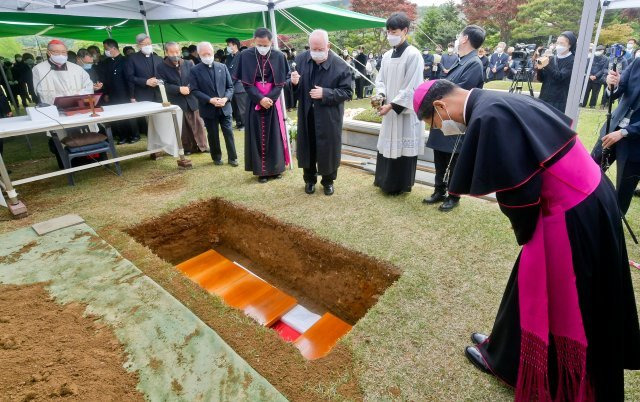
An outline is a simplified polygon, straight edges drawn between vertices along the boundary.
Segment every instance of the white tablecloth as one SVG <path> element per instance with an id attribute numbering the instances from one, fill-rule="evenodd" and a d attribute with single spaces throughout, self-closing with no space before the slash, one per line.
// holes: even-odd
<path id="1" fill-rule="evenodd" d="M 162 148 L 164 152 L 168 153 L 174 157 L 178 157 L 178 146 L 172 116 L 170 113 L 163 113 L 149 116 L 148 133 L 148 141 L 147 148 L 149 151 Z M 182 131 L 183 113 L 181 109 L 178 109 L 177 114 L 177 118 L 180 129 L 180 133 Z"/>

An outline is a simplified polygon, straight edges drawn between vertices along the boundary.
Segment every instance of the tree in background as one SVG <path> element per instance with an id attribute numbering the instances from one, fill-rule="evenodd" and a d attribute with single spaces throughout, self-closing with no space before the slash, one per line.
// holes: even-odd
<path id="1" fill-rule="evenodd" d="M 630 24 L 626 23 L 624 24 L 612 24 L 602 28 L 599 39 L 599 43 L 608 45 L 617 43 L 624 44 L 628 41 L 628 39 L 634 36 L 634 29 Z"/>
<path id="2" fill-rule="evenodd" d="M 388 18 L 393 12 L 405 12 L 410 20 L 414 21 L 417 17 L 417 5 L 407 0 L 396 0 L 392 1 L 386 0 L 351 0 L 351 9 L 357 12 L 375 16 L 382 18 Z M 361 45 L 365 46 L 366 52 L 382 53 L 384 49 L 389 47 L 386 41 L 385 31 L 382 29 L 375 29 L 371 30 L 363 30 L 359 32 L 346 32 L 338 36 L 342 39 L 343 46 L 351 49 L 356 48 Z"/>
<path id="3" fill-rule="evenodd" d="M 438 6 L 427 7 L 417 26 L 419 28 L 415 30 L 415 37 L 416 41 L 420 47 L 427 47 L 434 49 L 435 45 L 434 42 L 440 45 L 445 49 L 448 43 L 455 41 L 456 35 L 460 33 L 466 24 L 453 0 Z"/>
<path id="4" fill-rule="evenodd" d="M 526 0 L 462 0 L 459 7 L 470 24 L 476 24 L 485 28 L 493 27 L 500 33 L 500 41 L 509 42 L 511 38 L 511 27 L 510 23 L 517 15 L 519 5 L 525 3 Z"/>
<path id="5" fill-rule="evenodd" d="M 531 0 L 518 6 L 518 10 L 516 18 L 511 23 L 512 30 L 511 34 L 514 39 L 530 42 L 544 40 L 550 35 L 557 36 L 562 32 L 568 30 L 573 31 L 577 34 L 582 13 L 583 1 L 569 0 Z"/>
<path id="6" fill-rule="evenodd" d="M 20 54 L 23 52 L 21 44 L 14 38 L 0 38 L 0 56 L 2 56 L 13 61 L 14 55 L 16 54 Z"/>

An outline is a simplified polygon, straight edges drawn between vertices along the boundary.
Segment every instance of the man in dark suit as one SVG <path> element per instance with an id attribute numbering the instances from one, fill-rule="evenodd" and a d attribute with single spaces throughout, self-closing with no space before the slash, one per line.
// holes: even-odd
<path id="1" fill-rule="evenodd" d="M 232 101 L 233 115 L 236 122 L 236 128 L 240 129 L 244 128 L 244 119 L 246 114 L 247 100 L 247 94 L 241 81 L 237 79 L 233 79 L 234 87 L 234 93 Z M 236 38 L 229 38 L 226 40 L 228 53 L 225 59 L 225 64 L 227 67 L 232 78 L 236 76 L 237 64 L 237 55 L 239 54 L 241 45 L 239 40 Z"/>
<path id="2" fill-rule="evenodd" d="M 426 80 L 431 78 L 432 77 L 432 73 L 434 62 L 434 56 L 429 52 L 429 48 L 425 47 L 423 50 L 423 57 L 424 65 L 423 78 Z"/>
<path id="3" fill-rule="evenodd" d="M 489 66 L 488 81 L 497 80 L 503 80 L 505 75 L 505 67 L 508 67 L 509 55 L 503 51 L 505 51 L 506 44 L 504 42 L 500 42 L 496 48 L 494 53 L 490 57 L 489 62 Z"/>
<path id="4" fill-rule="evenodd" d="M 129 103 L 131 98 L 129 85 L 125 78 L 125 72 L 127 60 L 120 52 L 118 43 L 113 39 L 110 38 L 103 41 L 105 59 L 100 62 L 98 71 L 102 74 L 100 78 L 103 84 L 102 90 L 103 96 L 101 101 L 108 105 L 116 105 Z M 130 143 L 134 143 L 140 140 L 136 119 L 128 119 L 130 120 L 118 121 L 111 123 L 115 134 L 118 138 L 118 144 Z"/>
<path id="5" fill-rule="evenodd" d="M 175 42 L 169 42 L 165 43 L 166 58 L 158 67 L 158 78 L 162 80 L 164 84 L 169 102 L 180 107 L 183 112 L 181 140 L 185 154 L 190 154 L 196 152 L 203 152 L 207 150 L 207 139 L 200 118 L 198 107 L 198 101 L 191 91 L 190 84 L 191 71 L 194 67 L 193 61 L 187 60 L 183 60 L 180 56 L 180 46 Z"/>
<path id="6" fill-rule="evenodd" d="M 435 178 L 435 190 L 431 197 L 427 198 L 422 202 L 429 204 L 434 204 L 442 202 L 438 210 L 445 212 L 450 211 L 458 205 L 460 197 L 452 194 L 447 194 L 448 184 L 445 180 L 445 172 L 449 169 L 449 177 L 453 175 L 463 136 L 449 134 L 445 136 L 442 130 L 431 128 L 426 146 L 434 150 Z M 464 89 L 482 88 L 484 83 L 484 76 L 482 63 L 478 55 L 477 49 L 481 47 L 485 39 L 486 33 L 481 27 L 474 25 L 466 26 L 457 41 L 458 53 L 460 58 L 450 69 L 445 79 L 454 83 Z"/>
<path id="7" fill-rule="evenodd" d="M 585 108 L 588 105 L 591 109 L 595 107 L 598 100 L 599 93 L 606 78 L 609 64 L 608 59 L 604 54 L 605 49 L 603 45 L 598 45 L 594 54 L 590 55 L 593 59 L 592 67 L 590 72 L 587 76 L 587 86 L 584 98 L 582 104 Z M 589 102 L 590 94 L 591 96 L 590 102 Z"/>
<path id="8" fill-rule="evenodd" d="M 355 57 L 355 66 L 359 74 L 356 79 L 356 95 L 357 99 L 362 99 L 364 96 L 364 87 L 366 86 L 367 82 L 364 77 L 366 76 L 366 72 L 367 56 L 364 52 L 364 48 L 362 46 L 358 48 L 358 53 Z"/>
<path id="9" fill-rule="evenodd" d="M 154 54 L 150 37 L 143 33 L 136 36 L 136 41 L 140 51 L 128 57 L 128 62 L 126 66 L 126 78 L 129 84 L 130 92 L 130 98 L 132 102 L 141 101 L 160 101 L 160 97 L 157 85 L 157 66 L 162 62 L 162 58 Z"/>
<path id="10" fill-rule="evenodd" d="M 234 167 L 238 165 L 232 127 L 232 108 L 230 102 L 234 93 L 234 85 L 226 65 L 214 61 L 214 51 L 210 42 L 200 42 L 197 47 L 201 63 L 194 67 L 191 72 L 190 85 L 191 91 L 199 101 L 200 114 L 204 121 L 208 134 L 208 139 L 211 155 L 215 165 L 222 165 L 222 153 L 219 139 L 218 124 L 222 130 L 226 146 L 229 164 Z"/>
<path id="11" fill-rule="evenodd" d="M 621 74 L 616 71 L 610 71 L 606 79 L 606 85 L 615 87 L 610 96 L 613 101 L 620 99 L 619 105 L 613 113 L 610 126 L 613 131 L 606 134 L 606 124 L 602 128 L 600 134 L 601 139 L 596 145 L 591 155 L 598 164 L 602 161 L 603 148 L 610 149 L 609 161 L 617 160 L 617 189 L 618 203 L 623 214 L 628 211 L 634 191 L 640 180 L 640 63 L 633 63 Z"/>

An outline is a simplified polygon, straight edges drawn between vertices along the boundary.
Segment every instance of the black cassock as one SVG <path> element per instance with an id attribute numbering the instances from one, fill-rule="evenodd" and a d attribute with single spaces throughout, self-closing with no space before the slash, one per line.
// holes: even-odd
<path id="1" fill-rule="evenodd" d="M 563 113 L 566 107 L 571 76 L 573 68 L 575 56 L 572 54 L 567 57 L 561 59 L 556 56 L 551 58 L 548 65 L 543 69 L 539 69 L 537 73 L 538 80 L 542 82 L 541 92 L 539 98 Z"/>
<path id="2" fill-rule="evenodd" d="M 342 128 L 344 109 L 344 101 L 351 99 L 353 94 L 351 87 L 352 79 L 349 67 L 330 52 L 327 60 L 319 65 L 312 60 L 309 51 L 305 51 L 296 57 L 297 70 L 301 75 L 298 85 L 293 86 L 295 94 L 299 101 L 298 114 L 297 151 L 297 157 L 299 168 L 309 169 L 317 163 L 317 173 L 323 176 L 333 175 L 339 167 L 341 156 L 342 134 Z M 313 100 L 308 93 L 316 86 L 323 87 L 323 95 L 322 99 Z"/>
<path id="3" fill-rule="evenodd" d="M 543 388 L 554 398 L 569 400 L 584 385 L 598 401 L 622 401 L 624 396 L 624 369 L 640 369 L 640 332 L 621 218 L 611 183 L 592 160 L 569 125 L 570 121 L 566 116 L 541 101 L 523 95 L 501 94 L 474 88 L 467 101 L 465 115 L 468 126 L 456 168 L 451 179 L 450 191 L 457 194 L 479 195 L 495 192 L 502 212 L 509 218 L 517 240 L 523 247 L 510 277 L 489 340 L 479 346 L 479 350 L 495 375 L 516 388 L 516 397 L 526 401 Z M 570 293 L 575 296 L 573 314 L 565 314 L 563 304 L 556 304 Z M 541 305 L 545 306 L 540 317 L 530 313 Z M 584 338 L 581 343 L 570 336 L 577 332 Z M 531 336 L 546 326 L 540 337 Z M 558 292 L 558 285 L 565 280 L 567 284 Z M 526 276 L 537 271 L 540 276 Z M 554 277 L 563 268 L 564 274 Z M 564 314 L 569 319 L 559 320 Z"/>
<path id="4" fill-rule="evenodd" d="M 284 130 L 284 115 L 279 98 L 289 73 L 289 68 L 284 54 L 277 50 L 273 49 L 265 56 L 260 55 L 254 46 L 241 52 L 238 56 L 238 63 L 234 79 L 241 81 L 249 97 L 246 114 L 245 127 L 245 171 L 252 171 L 254 175 L 263 177 L 274 176 L 282 173 L 288 161 L 288 147 Z M 273 100 L 273 106 L 266 110 L 260 106 L 260 101 L 264 96 Z M 260 92 L 259 88 L 263 80 L 268 91 L 264 94 Z"/>
<path id="5" fill-rule="evenodd" d="M 122 55 L 106 58 L 99 64 L 97 71 L 103 84 L 102 89 L 104 104 L 109 105 L 116 105 L 130 103 L 130 88 L 126 79 L 125 74 L 127 59 Z M 114 135 L 123 140 L 128 140 L 136 136 L 138 132 L 138 127 L 136 119 L 131 119 L 127 120 L 110 122 Z"/>

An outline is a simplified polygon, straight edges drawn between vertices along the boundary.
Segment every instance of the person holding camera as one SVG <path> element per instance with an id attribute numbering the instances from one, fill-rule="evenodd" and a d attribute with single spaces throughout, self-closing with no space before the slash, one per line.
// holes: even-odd
<path id="1" fill-rule="evenodd" d="M 619 105 L 612 114 L 610 127 L 614 130 L 606 134 L 606 124 L 602 127 L 600 135 L 601 138 L 592 152 L 592 156 L 597 163 L 601 163 L 603 149 L 609 149 L 609 161 L 618 161 L 616 182 L 618 203 L 623 215 L 628 211 L 634 191 L 640 180 L 640 63 L 632 63 L 628 69 L 621 73 L 613 70 L 609 71 L 606 81 L 612 102 L 620 98 Z"/>
<path id="2" fill-rule="evenodd" d="M 556 54 L 552 57 L 545 56 L 538 59 L 535 66 L 538 80 L 542 82 L 542 86 L 539 98 L 563 113 L 565 111 L 571 77 L 575 55 L 574 55 L 577 38 L 573 32 L 569 31 L 565 31 L 556 39 Z"/>

